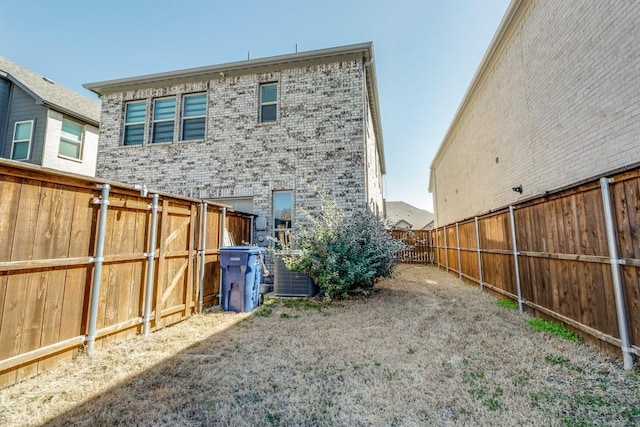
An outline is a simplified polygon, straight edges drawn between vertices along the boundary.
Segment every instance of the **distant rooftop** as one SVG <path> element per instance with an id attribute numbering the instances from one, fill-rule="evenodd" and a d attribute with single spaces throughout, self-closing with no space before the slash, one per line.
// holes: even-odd
<path id="1" fill-rule="evenodd" d="M 386 217 L 392 225 L 406 226 L 402 223 L 406 223 L 410 225 L 412 230 L 418 230 L 423 229 L 432 223 L 433 223 L 434 217 L 433 213 L 419 208 L 402 201 L 385 201 L 386 213 Z"/>
<path id="2" fill-rule="evenodd" d="M 8 79 L 37 100 L 35 101 L 46 105 L 55 110 L 82 120 L 96 126 L 99 126 L 100 118 L 100 103 L 96 102 L 37 73 L 21 66 L 1 56 L 0 57 L 0 77 Z"/>

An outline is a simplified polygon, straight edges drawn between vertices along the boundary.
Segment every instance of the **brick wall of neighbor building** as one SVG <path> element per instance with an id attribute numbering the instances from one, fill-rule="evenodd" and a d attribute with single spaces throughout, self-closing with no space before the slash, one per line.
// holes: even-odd
<path id="1" fill-rule="evenodd" d="M 504 31 L 501 42 L 492 45 L 496 52 L 487 55 L 476 78 L 433 163 L 430 186 L 434 196 L 437 225 L 443 225 L 493 209 L 640 161 L 640 9 L 634 1 L 600 2 L 593 3 L 546 0 L 513 2 L 509 11 L 516 14 Z M 523 185 L 522 195 L 511 190 L 515 185 Z"/>
<path id="2" fill-rule="evenodd" d="M 348 209 L 365 206 L 372 197 L 382 210 L 381 184 L 371 182 L 368 191 L 381 193 L 367 195 L 366 178 L 365 153 L 365 93 L 363 61 L 356 59 L 260 74 L 224 77 L 207 81 L 104 95 L 98 157 L 97 176 L 133 184 L 144 184 L 154 189 L 201 198 L 253 197 L 253 213 L 265 215 L 272 225 L 272 192 L 278 190 L 294 190 L 295 221 L 302 217 L 301 207 L 312 212 L 320 203 L 315 190 L 319 187 L 326 187 L 335 195 L 339 206 Z M 124 105 L 128 101 L 203 91 L 208 93 L 206 136 L 203 141 L 149 144 L 142 146 L 122 146 Z M 259 83 L 278 82 L 278 122 L 270 124 L 258 123 Z"/>

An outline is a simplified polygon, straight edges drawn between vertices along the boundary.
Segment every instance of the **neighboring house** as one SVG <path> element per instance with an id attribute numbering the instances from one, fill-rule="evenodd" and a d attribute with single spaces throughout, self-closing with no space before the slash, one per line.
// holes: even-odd
<path id="1" fill-rule="evenodd" d="M 640 162 L 640 5 L 634 1 L 600 2 L 596 5 L 573 1 L 539 0 L 513 0 L 432 163 L 429 190 L 433 194 L 436 225 L 442 226 L 554 190 Z"/>
<path id="2" fill-rule="evenodd" d="M 0 56 L 0 157 L 22 161 L 58 170 L 91 176 L 95 176 L 100 110 L 100 104 Z"/>
<path id="3" fill-rule="evenodd" d="M 431 212 L 421 209 L 402 201 L 385 201 L 386 218 L 393 229 L 408 230 L 429 230 L 433 229 L 434 216 Z"/>
<path id="4" fill-rule="evenodd" d="M 102 98 L 102 111 L 97 172 L 98 177 L 138 184 L 169 192 L 221 202 L 261 216 L 255 237 L 266 245 L 268 235 L 280 239 L 292 230 L 305 214 L 320 208 L 318 190 L 325 189 L 334 197 L 339 207 L 346 210 L 367 206 L 381 217 L 383 211 L 382 182 L 385 167 L 372 43 L 360 44 L 87 84 L 83 85 Z"/>

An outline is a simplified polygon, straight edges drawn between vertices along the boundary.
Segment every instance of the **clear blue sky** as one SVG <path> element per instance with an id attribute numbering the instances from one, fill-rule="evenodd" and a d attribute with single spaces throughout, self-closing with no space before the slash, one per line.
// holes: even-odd
<path id="1" fill-rule="evenodd" d="M 429 166 L 509 4 L 509 0 L 330 0 L 311 2 L 297 0 L 249 1 L 184 0 L 167 2 L 156 0 L 111 0 L 98 2 L 73 0 L 28 2 L 23 0 L 3 0 L 0 22 L 0 54 L 81 93 L 91 96 L 81 85 L 85 83 L 243 60 L 249 50 L 252 59 L 294 52 L 297 42 L 299 52 L 371 41 L 374 45 L 387 171 L 384 197 L 391 201 L 401 200 L 432 211 L 431 197 L 428 191 Z"/>

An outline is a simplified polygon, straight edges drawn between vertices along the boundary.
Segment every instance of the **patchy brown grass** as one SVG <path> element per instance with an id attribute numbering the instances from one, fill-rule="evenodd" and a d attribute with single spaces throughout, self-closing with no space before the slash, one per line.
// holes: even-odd
<path id="1" fill-rule="evenodd" d="M 435 268 L 422 266 L 400 266 L 396 278 L 379 283 L 379 291 L 369 298 L 324 305 L 321 300 L 270 300 L 252 314 L 208 313 L 145 337 L 140 337 L 102 349 L 91 358 L 84 356 L 39 376 L 0 391 L 0 425 L 8 425 L 336 425 L 631 425 L 640 423 L 640 374 L 624 372 L 618 363 L 584 344 L 571 342 L 531 330 L 519 312 L 496 306 L 495 299 Z"/>

